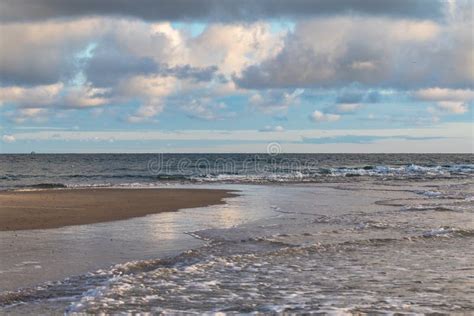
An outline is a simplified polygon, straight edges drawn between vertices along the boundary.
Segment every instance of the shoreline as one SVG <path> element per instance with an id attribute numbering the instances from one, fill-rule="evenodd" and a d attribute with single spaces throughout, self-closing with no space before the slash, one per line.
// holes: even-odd
<path id="1" fill-rule="evenodd" d="M 84 225 L 129 219 L 164 212 L 174 212 L 181 209 L 202 207 L 220 204 L 225 204 L 224 198 L 237 196 L 229 190 L 209 189 L 189 189 L 147 188 L 133 189 L 111 188 L 98 188 L 88 189 L 52 189 L 28 191 L 6 191 L 0 192 L 0 231 L 10 231 L 40 229 L 50 229 L 76 225 Z"/>

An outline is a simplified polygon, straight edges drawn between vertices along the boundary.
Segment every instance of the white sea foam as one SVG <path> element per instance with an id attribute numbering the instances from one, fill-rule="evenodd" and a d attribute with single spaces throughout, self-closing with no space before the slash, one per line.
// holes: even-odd
<path id="1" fill-rule="evenodd" d="M 453 233 L 457 231 L 455 228 L 447 227 L 439 227 L 441 228 L 432 229 L 423 233 L 423 236 L 426 237 L 448 237 L 452 236 Z"/>
<path id="2" fill-rule="evenodd" d="M 426 196 L 431 197 L 439 197 L 443 194 L 442 193 L 437 191 L 433 191 L 427 190 L 429 191 L 420 191 L 416 192 Z"/>
<path id="3" fill-rule="evenodd" d="M 99 291 L 87 292 L 81 300 L 70 306 L 70 311 L 81 313 L 143 311 L 171 313 L 189 312 L 196 313 L 222 312 L 239 313 L 296 313 L 310 311 L 337 313 L 343 312 L 352 313 L 362 312 L 373 313 L 399 312 L 422 313 L 429 312 L 438 313 L 462 304 L 466 307 L 467 292 L 447 293 L 443 296 L 423 295 L 412 296 L 408 290 L 419 277 L 432 287 L 455 286 L 456 278 L 463 273 L 456 268 L 456 257 L 446 263 L 443 259 L 451 254 L 450 247 L 437 247 L 435 241 L 431 244 L 395 240 L 383 243 L 355 243 L 324 247 L 282 248 L 276 252 L 244 254 L 225 256 L 210 256 L 189 266 L 156 269 L 152 271 L 118 277 Z M 425 261 L 425 269 L 414 274 L 406 273 L 412 269 L 413 260 Z M 455 230 L 446 227 L 431 231 L 428 237 L 445 235 Z M 404 252 L 398 257 L 392 256 L 399 248 Z M 429 261 L 423 260 L 427 256 L 431 257 Z M 446 277 L 439 279 L 440 273 Z"/>

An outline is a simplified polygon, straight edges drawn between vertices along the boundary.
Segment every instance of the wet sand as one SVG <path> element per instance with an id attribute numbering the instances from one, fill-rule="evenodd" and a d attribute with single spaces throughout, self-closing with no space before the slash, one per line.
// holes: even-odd
<path id="1" fill-rule="evenodd" d="M 192 208 L 225 203 L 224 198 L 234 196 L 231 192 L 224 190 L 188 189 L 103 189 L 76 189 L 29 191 L 12 191 L 0 192 L 0 231 L 24 230 L 33 229 L 48 229 L 74 225 L 81 225 L 129 219 L 157 213 L 175 211 L 185 208 Z"/>

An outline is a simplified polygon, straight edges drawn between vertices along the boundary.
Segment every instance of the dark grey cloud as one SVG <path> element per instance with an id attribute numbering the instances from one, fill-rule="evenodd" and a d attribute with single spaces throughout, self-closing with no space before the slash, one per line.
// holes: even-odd
<path id="1" fill-rule="evenodd" d="M 172 67 L 165 63 L 159 63 L 154 59 L 150 57 L 143 57 L 130 54 L 127 50 L 122 47 L 114 38 L 102 39 L 102 42 L 93 50 L 92 55 L 82 66 L 87 80 L 97 87 L 110 87 L 115 85 L 120 81 L 133 76 L 145 75 L 168 76 L 180 79 L 188 79 L 197 82 L 205 82 L 213 80 L 214 78 L 220 81 L 224 80 L 218 72 L 218 66 L 200 67 L 194 67 L 188 64 L 172 66 Z"/>
<path id="2" fill-rule="evenodd" d="M 149 75 L 158 71 L 158 66 L 153 59 L 146 57 L 134 57 L 116 52 L 100 50 L 85 64 L 84 71 L 86 78 L 95 86 L 100 87 L 109 87 L 115 85 L 120 80 L 122 80 L 134 75 Z"/>
<path id="3" fill-rule="evenodd" d="M 58 47 L 58 45 L 30 45 L 30 50 L 26 49 L 24 44 L 25 40 L 21 36 L 17 38 L 15 33 L 4 33 L 0 31 L 0 86 L 14 85 L 31 86 L 42 84 L 53 84 L 60 80 L 67 80 L 72 77 L 76 70 L 75 62 L 71 57 L 80 47 L 78 42 L 73 40 L 66 42 L 64 47 Z"/>
<path id="4" fill-rule="evenodd" d="M 374 91 L 368 90 L 358 90 L 344 89 L 336 97 L 335 103 L 339 104 L 343 104 L 366 103 L 377 103 L 380 101 L 381 97 L 380 93 L 374 89 Z"/>
<path id="5" fill-rule="evenodd" d="M 338 96 L 336 99 L 336 103 L 358 103 L 362 101 L 365 95 L 365 93 L 360 91 L 350 91 L 348 92 L 344 92 L 339 95 Z"/>
<path id="6" fill-rule="evenodd" d="M 432 87 L 469 88 L 474 82 L 472 71 L 473 62 L 472 57 L 474 46 L 472 35 L 472 21 L 449 25 L 443 28 L 436 24 L 401 21 L 396 21 L 388 19 L 351 17 L 347 19 L 340 18 L 305 21 L 298 24 L 293 32 L 287 36 L 283 49 L 275 56 L 246 68 L 240 74 L 233 77 L 234 82 L 241 88 L 255 89 L 322 88 L 338 88 L 358 84 L 363 87 L 406 89 Z M 368 99 L 374 101 L 378 99 L 375 94 Z M 357 96 L 348 96 L 349 100 Z"/>
<path id="7" fill-rule="evenodd" d="M 19 23 L 17 24 L 0 24 L 0 85 L 17 85 L 28 86 L 52 84 L 57 82 L 70 80 L 77 71 L 78 61 L 75 55 L 86 47 L 93 36 L 93 25 L 84 25 L 80 23 L 58 23 L 56 27 L 48 26 L 42 28 L 30 23 Z"/>
<path id="8" fill-rule="evenodd" d="M 217 66 L 199 67 L 194 67 L 190 65 L 181 65 L 170 67 L 163 65 L 159 71 L 161 75 L 166 76 L 173 76 L 179 79 L 191 79 L 197 82 L 204 82 L 213 80 L 216 75 L 219 81 L 225 81 L 225 77 L 217 74 L 218 68 Z"/>
<path id="9" fill-rule="evenodd" d="M 285 18 L 348 13 L 355 13 L 429 19 L 442 17 L 445 1 L 439 0 L 298 0 L 203 0 L 196 1 L 188 0 L 72 0 L 65 1 L 58 0 L 1 0 L 0 5 L 0 21 L 22 21 L 41 20 L 55 18 L 67 18 L 90 15 L 126 16 L 149 20 L 190 20 L 213 21 L 245 21 L 263 18 Z"/>
<path id="10" fill-rule="evenodd" d="M 40 52 L 36 57 L 40 58 L 44 57 L 43 62 L 39 63 L 32 60 L 24 60 L 23 62 L 17 63 L 14 67 L 3 61 L 0 61 L 0 86 L 18 85 L 25 86 L 34 86 L 40 84 L 52 84 L 64 78 L 65 80 L 73 75 L 74 71 L 74 65 L 65 58 L 61 58 L 59 57 L 55 60 L 48 61 L 49 57 L 46 55 L 41 56 Z"/>
<path id="11" fill-rule="evenodd" d="M 224 83 L 227 79 L 219 74 L 217 66 L 195 67 L 186 64 L 173 66 L 167 66 L 166 61 L 170 59 L 172 48 L 169 38 L 161 33 L 149 36 L 148 30 L 144 23 L 123 23 L 119 21 L 76 20 L 67 22 L 60 21 L 44 25 L 33 23 L 0 24 L 0 86 L 14 85 L 23 86 L 45 85 L 60 82 L 69 82 L 82 72 L 95 87 L 109 87 L 124 79 L 138 75 L 150 75 L 171 76 L 181 79 L 188 79 L 197 82 L 210 81 L 214 79 Z M 126 27 L 136 27 L 131 29 Z"/>
<path id="12" fill-rule="evenodd" d="M 200 67 L 194 67 L 190 65 L 179 65 L 171 67 L 165 63 L 161 64 L 155 62 L 152 58 L 146 57 L 138 57 L 129 55 L 122 52 L 107 51 L 103 52 L 99 52 L 90 59 L 84 67 L 84 72 L 87 80 L 97 87 L 110 87 L 116 85 L 119 81 L 127 79 L 133 76 L 144 75 L 168 76 L 175 77 L 179 79 L 188 79 L 197 82 L 208 82 L 215 78 L 220 81 L 225 80 L 218 72 L 218 66 Z"/>

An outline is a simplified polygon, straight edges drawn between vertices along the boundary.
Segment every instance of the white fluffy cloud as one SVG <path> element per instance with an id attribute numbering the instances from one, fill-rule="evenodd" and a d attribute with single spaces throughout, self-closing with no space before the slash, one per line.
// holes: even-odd
<path id="1" fill-rule="evenodd" d="M 2 137 L 2 141 L 6 143 L 11 143 L 16 141 L 16 138 L 12 135 L 3 135 Z"/>
<path id="2" fill-rule="evenodd" d="M 468 89 L 453 89 L 441 88 L 437 87 L 433 88 L 422 89 L 415 92 L 415 96 L 422 100 L 433 101 L 442 101 L 446 100 L 468 102 L 474 100 L 474 90 Z"/>
<path id="3" fill-rule="evenodd" d="M 271 90 L 267 91 L 253 94 L 249 99 L 249 104 L 253 107 L 264 113 L 271 114 L 285 114 L 291 105 L 292 106 L 299 104 L 300 100 L 300 96 L 304 93 L 304 89 L 296 89 L 292 91 Z"/>
<path id="4" fill-rule="evenodd" d="M 4 87 L 0 87 L 0 103 L 4 104 L 10 102 L 15 104 L 21 107 L 25 107 L 46 106 L 53 103 L 56 98 L 58 97 L 60 92 L 63 88 L 63 84 L 59 83 L 48 85 L 41 85 L 29 88 L 14 86 Z"/>
<path id="5" fill-rule="evenodd" d="M 439 108 L 448 112 L 456 114 L 462 114 L 468 111 L 468 109 L 467 105 L 461 102 L 453 101 L 439 101 L 441 102 L 437 102 L 438 108 Z"/>
<path id="6" fill-rule="evenodd" d="M 107 92 L 107 90 L 92 87 L 88 85 L 76 87 L 66 87 L 61 82 L 56 84 L 27 87 L 12 86 L 8 87 L 0 87 L 0 103 L 4 104 L 8 103 L 12 103 L 20 107 L 27 108 L 51 107 L 68 108 L 79 108 L 92 107 L 104 105 L 109 102 L 108 98 L 102 96 Z"/>
<path id="7" fill-rule="evenodd" d="M 434 88 L 423 89 L 419 90 L 414 93 L 415 98 L 419 100 L 430 102 L 434 102 L 439 110 L 454 114 L 461 114 L 466 113 L 469 109 L 469 104 L 474 101 L 474 91 L 470 89 L 453 89 L 441 88 L 438 87 Z"/>
<path id="8" fill-rule="evenodd" d="M 333 122 L 337 121 L 342 117 L 338 114 L 324 113 L 320 111 L 316 110 L 310 115 L 310 119 L 314 122 Z"/>
<path id="9" fill-rule="evenodd" d="M 271 32 L 269 23 L 261 23 L 234 25 L 216 24 L 208 26 L 199 36 L 188 41 L 188 61 L 190 64 L 203 66 L 218 65 L 220 71 L 228 75 L 236 73 L 240 74 L 242 69 L 256 62 L 260 62 L 277 54 L 282 47 L 283 41 L 281 34 L 275 34 Z"/>
<path id="10" fill-rule="evenodd" d="M 153 120 L 155 116 L 162 112 L 165 106 L 163 99 L 163 97 L 171 93 L 175 86 L 175 79 L 171 78 L 167 78 L 150 76 L 145 77 L 143 76 L 138 76 L 130 79 L 129 81 L 121 82 L 117 88 L 119 98 L 132 99 L 137 99 L 141 101 L 141 104 L 137 110 L 133 115 L 129 116 L 128 121 L 132 123 L 137 123 L 149 120 Z"/>
<path id="11" fill-rule="evenodd" d="M 130 123 L 139 123 L 147 121 L 155 121 L 155 117 L 164 110 L 164 105 L 160 99 L 155 100 L 151 99 L 151 103 L 147 103 L 140 106 L 135 113 L 129 116 L 128 115 L 127 121 Z"/>
<path id="12" fill-rule="evenodd" d="M 232 112 L 225 112 L 228 106 L 223 102 L 216 102 L 213 98 L 207 97 L 200 97 L 196 98 L 193 98 L 189 100 L 184 100 L 180 101 L 181 105 L 180 106 L 181 110 L 189 117 L 210 121 L 218 120 L 233 116 L 235 114 Z"/>

